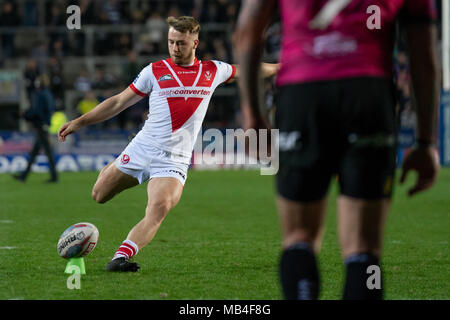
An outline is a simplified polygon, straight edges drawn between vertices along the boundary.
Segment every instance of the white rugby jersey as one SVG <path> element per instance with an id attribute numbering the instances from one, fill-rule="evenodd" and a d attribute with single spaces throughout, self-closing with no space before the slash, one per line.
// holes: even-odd
<path id="1" fill-rule="evenodd" d="M 171 58 L 152 63 L 143 69 L 130 86 L 135 93 L 144 97 L 149 94 L 149 115 L 142 129 L 135 137 L 136 142 L 152 145 L 176 155 L 190 158 L 198 134 L 205 116 L 212 95 L 217 86 L 230 80 L 234 77 L 236 71 L 234 66 L 223 62 L 213 60 L 205 61 L 195 60 L 192 66 L 185 67 L 175 64 Z"/>

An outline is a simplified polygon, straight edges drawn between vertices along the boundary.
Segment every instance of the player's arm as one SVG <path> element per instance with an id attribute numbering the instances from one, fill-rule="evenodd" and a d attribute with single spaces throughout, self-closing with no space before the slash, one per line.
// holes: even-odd
<path id="1" fill-rule="evenodd" d="M 273 76 L 276 75 L 280 68 L 280 64 L 278 63 L 261 63 L 260 71 L 263 78 L 268 78 Z M 234 76 L 227 83 L 233 82 L 235 80 L 239 79 L 240 75 L 240 66 L 237 64 L 233 64 L 233 66 L 236 70 Z"/>
<path id="2" fill-rule="evenodd" d="M 410 24 L 406 25 L 406 31 L 410 64 L 412 84 L 417 110 L 417 139 L 418 147 L 404 160 L 401 182 L 405 180 L 407 172 L 415 169 L 418 173 L 418 179 L 416 185 L 408 191 L 410 195 L 429 188 L 433 185 L 437 177 L 439 170 L 439 159 L 435 145 L 436 141 L 437 117 L 440 89 L 440 75 L 437 50 L 438 46 L 437 41 L 437 30 L 434 24 L 424 24 Z"/>
<path id="3" fill-rule="evenodd" d="M 66 136 L 75 132 L 82 127 L 105 121 L 115 116 L 127 108 L 135 104 L 142 99 L 141 95 L 136 94 L 129 86 L 124 91 L 105 100 L 87 113 L 73 120 L 68 122 L 62 126 L 58 133 L 59 141 L 65 141 Z"/>
<path id="4" fill-rule="evenodd" d="M 247 0 L 243 5 L 238 20 L 236 30 L 233 36 L 233 44 L 237 61 L 239 65 L 239 82 L 241 105 L 244 118 L 244 129 L 263 127 L 266 121 L 260 110 L 258 84 L 258 80 L 262 72 L 269 71 L 269 74 L 278 69 L 266 70 L 268 66 L 261 68 L 262 47 L 264 42 L 263 35 L 265 28 L 269 25 L 273 13 L 276 7 L 276 0 Z"/>

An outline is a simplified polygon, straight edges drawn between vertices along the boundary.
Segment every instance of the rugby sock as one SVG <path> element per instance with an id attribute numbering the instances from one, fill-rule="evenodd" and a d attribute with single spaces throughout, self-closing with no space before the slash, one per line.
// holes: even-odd
<path id="1" fill-rule="evenodd" d="M 282 253 L 280 261 L 280 277 L 284 298 L 288 300 L 314 300 L 318 299 L 319 289 L 319 277 L 318 268 L 315 255 L 312 248 L 309 244 L 300 242 L 292 245 L 284 250 Z"/>
<path id="2" fill-rule="evenodd" d="M 128 260 L 129 259 L 136 255 L 138 251 L 138 247 L 133 241 L 129 240 L 125 240 L 120 246 L 118 250 L 116 252 L 112 260 L 123 257 Z"/>
<path id="3" fill-rule="evenodd" d="M 343 300 L 382 300 L 382 285 L 381 270 L 379 264 L 379 258 L 372 254 L 368 253 L 360 253 L 350 256 L 345 260 L 346 270 L 346 277 L 343 295 Z"/>

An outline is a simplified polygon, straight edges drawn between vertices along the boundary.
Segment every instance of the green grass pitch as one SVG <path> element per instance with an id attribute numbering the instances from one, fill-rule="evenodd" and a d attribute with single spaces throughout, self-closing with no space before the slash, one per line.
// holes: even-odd
<path id="1" fill-rule="evenodd" d="M 106 204 L 97 204 L 91 198 L 91 188 L 97 176 L 97 172 L 62 173 L 60 183 L 53 185 L 43 183 L 49 176 L 42 174 L 32 174 L 26 184 L 13 180 L 10 175 L 0 174 L 0 299 L 281 299 L 277 273 L 280 244 L 280 228 L 274 202 L 274 178 L 269 176 L 260 176 L 258 171 L 191 171 L 180 203 L 171 211 L 151 244 L 139 252 L 135 259 L 142 267 L 136 274 L 112 274 L 104 271 L 104 267 L 129 231 L 142 218 L 146 201 L 146 186 L 140 186 L 124 192 Z M 406 189 L 413 184 L 415 177 L 411 174 L 405 185 L 396 185 L 393 206 L 387 221 L 383 260 L 385 299 L 449 299 L 449 249 L 448 244 L 450 225 L 450 169 L 443 169 L 434 188 L 408 200 Z M 69 290 L 66 285 L 68 276 L 64 272 L 66 261 L 58 256 L 56 246 L 59 236 L 67 227 L 76 222 L 91 222 L 98 227 L 100 234 L 99 243 L 93 252 L 85 258 L 87 275 L 81 277 L 81 289 Z M 337 242 L 335 200 L 338 186 L 334 182 L 331 189 L 325 237 L 319 259 L 321 282 L 321 299 L 340 299 L 343 282 L 343 267 Z"/>

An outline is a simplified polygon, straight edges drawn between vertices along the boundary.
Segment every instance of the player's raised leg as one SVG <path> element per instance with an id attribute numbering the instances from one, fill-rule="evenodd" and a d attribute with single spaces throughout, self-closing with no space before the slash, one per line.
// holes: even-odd
<path id="1" fill-rule="evenodd" d="M 307 202 L 297 202 L 278 196 L 277 201 L 278 210 L 280 215 L 283 235 L 283 250 L 280 261 L 280 276 L 284 297 L 289 300 L 309 300 L 318 298 L 319 288 L 319 277 L 316 256 L 320 249 L 323 232 L 323 224 L 326 208 L 326 198 Z"/>
<path id="2" fill-rule="evenodd" d="M 158 177 L 150 179 L 147 189 L 148 195 L 148 201 L 144 218 L 138 223 L 137 223 L 129 233 L 126 240 L 123 242 L 115 254 L 112 261 L 107 264 L 106 271 L 116 271 L 125 272 L 130 271 L 135 272 L 140 268 L 136 263 L 127 261 L 131 258 L 141 249 L 147 245 L 154 237 L 164 219 L 168 213 L 180 200 L 183 189 L 183 185 L 178 179 L 171 177 Z"/>
<path id="3" fill-rule="evenodd" d="M 115 166 L 113 161 L 106 166 L 102 169 L 92 190 L 92 196 L 95 201 L 99 203 L 104 203 L 113 198 L 117 194 L 124 190 L 135 186 L 139 183 L 137 179 L 121 171 Z"/>
<path id="4" fill-rule="evenodd" d="M 379 283 L 381 284 L 380 288 L 368 288 L 367 283 L 368 278 L 373 273 L 368 271 L 368 266 L 376 266 L 380 268 L 380 258 L 382 250 L 382 245 L 383 233 L 386 217 L 390 207 L 391 200 L 387 198 L 375 200 L 364 200 L 342 195 L 338 199 L 338 229 L 343 258 L 346 266 L 346 277 L 343 296 L 344 299 L 358 300 L 363 299 L 382 299 L 381 269 L 379 269 Z"/>

